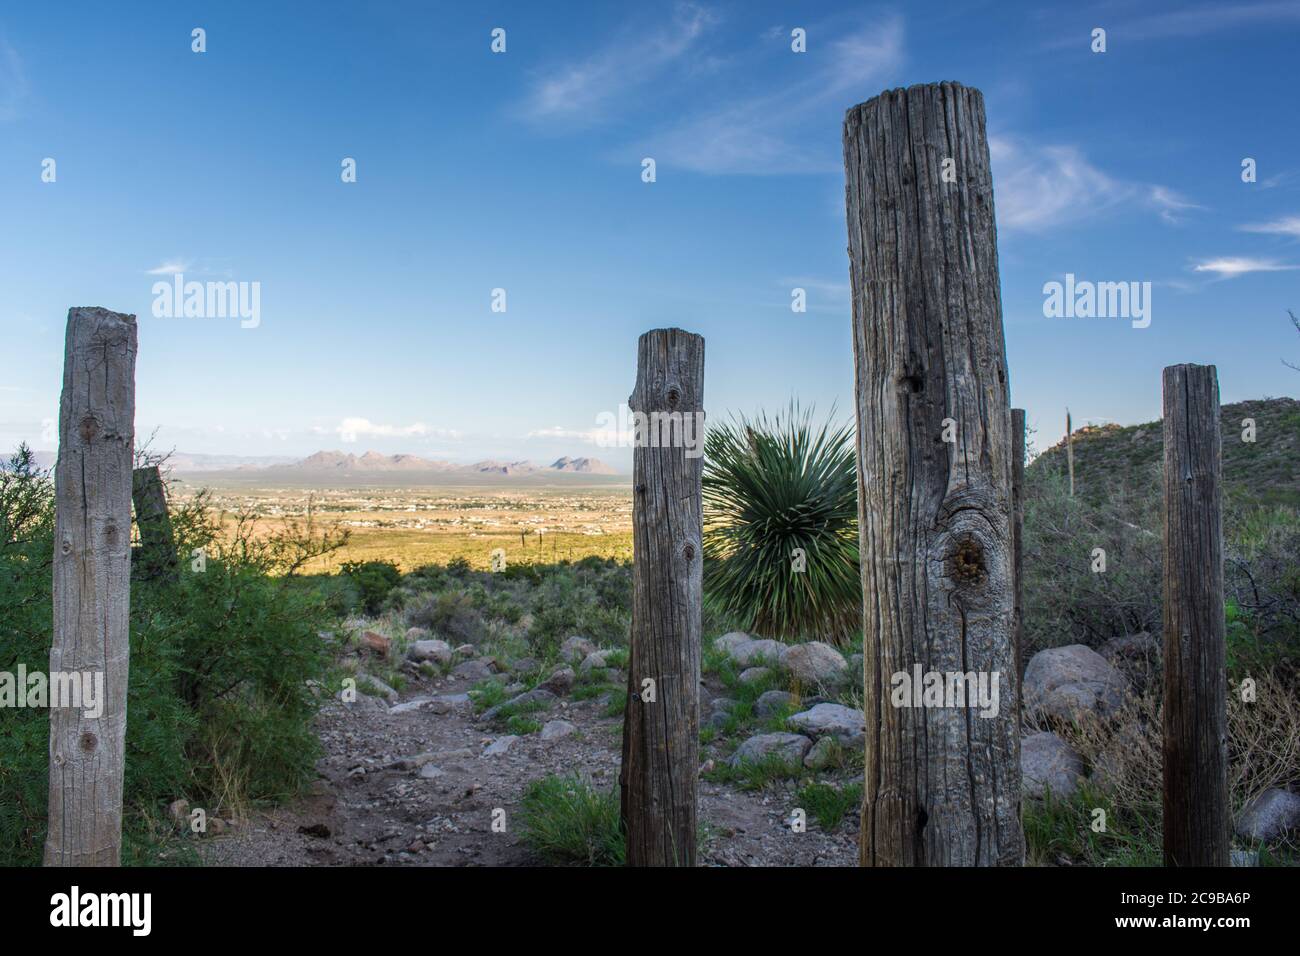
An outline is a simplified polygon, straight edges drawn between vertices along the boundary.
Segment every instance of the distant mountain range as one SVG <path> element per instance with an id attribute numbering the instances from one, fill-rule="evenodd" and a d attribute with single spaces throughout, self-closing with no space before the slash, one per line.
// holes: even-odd
<path id="1" fill-rule="evenodd" d="M 470 464 L 461 464 L 404 454 L 387 455 L 369 450 L 360 456 L 339 451 L 319 451 L 305 458 L 240 456 L 172 453 L 166 462 L 173 472 L 263 472 L 280 476 L 290 472 L 342 475 L 388 474 L 408 472 L 457 474 L 516 475 L 564 473 L 594 475 L 617 475 L 617 470 L 598 459 L 586 457 L 562 457 L 548 465 L 540 465 L 527 460 L 513 461 L 484 460 Z M 57 461 L 54 451 L 36 451 L 34 455 L 38 466 L 51 470 Z"/>
<path id="2" fill-rule="evenodd" d="M 616 470 L 597 459 L 584 457 L 578 458 L 563 457 L 548 465 L 540 465 L 527 460 L 511 461 L 485 460 L 466 465 L 403 454 L 387 456 L 370 450 L 359 456 L 338 451 L 321 451 L 299 461 L 274 465 L 271 469 L 279 469 L 338 474 L 349 474 L 383 472 L 430 472 L 514 475 L 553 472 L 605 475 L 617 474 Z"/>

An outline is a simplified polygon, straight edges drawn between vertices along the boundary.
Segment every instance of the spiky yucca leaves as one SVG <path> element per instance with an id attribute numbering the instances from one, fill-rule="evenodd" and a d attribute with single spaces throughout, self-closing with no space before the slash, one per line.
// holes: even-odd
<path id="1" fill-rule="evenodd" d="M 851 426 L 814 428 L 811 414 L 794 405 L 769 421 L 765 413 L 753 420 L 740 417 L 711 430 L 706 440 L 706 462 L 703 476 L 705 581 L 706 600 L 715 610 L 741 623 L 746 629 L 766 637 L 788 640 L 814 638 L 844 644 L 860 626 L 862 609 L 858 543 L 856 466 Z M 799 548 L 807 561 L 804 571 L 794 571 Z"/>

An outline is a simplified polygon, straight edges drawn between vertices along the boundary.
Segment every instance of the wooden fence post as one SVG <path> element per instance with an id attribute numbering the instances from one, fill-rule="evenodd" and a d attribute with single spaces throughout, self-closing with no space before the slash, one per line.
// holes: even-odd
<path id="1" fill-rule="evenodd" d="M 1163 643 L 1164 647 L 1163 764 L 1163 841 L 1166 866 L 1229 866 L 1230 858 L 1226 742 L 1226 637 L 1222 535 L 1220 406 L 1215 366 L 1179 365 L 1163 369 L 1164 521 Z"/>
<path id="2" fill-rule="evenodd" d="M 626 839 L 626 863 L 630 866 L 695 866 L 696 858 L 699 690 L 702 618 L 702 457 L 686 446 L 685 437 L 703 438 L 704 338 L 678 329 L 658 329 L 639 338 L 636 384 L 628 405 L 638 419 L 634 455 L 634 586 L 629 667 L 620 779 L 622 823 Z"/>
<path id="3" fill-rule="evenodd" d="M 1015 691 L 1017 708 L 1021 701 L 1020 692 L 1024 653 L 1023 610 L 1023 536 L 1025 459 L 1026 455 L 1026 422 L 1024 409 L 1012 408 L 1011 413 L 1012 447 L 1012 522 L 1013 526 L 1014 632 L 1016 672 Z"/>
<path id="4" fill-rule="evenodd" d="M 132 475 L 132 495 L 140 538 L 139 570 L 144 579 L 160 577 L 175 581 L 179 570 L 178 558 L 167 506 L 165 490 L 159 467 L 155 465 L 134 469 Z"/>
<path id="5" fill-rule="evenodd" d="M 1011 481 L 1013 452 L 990 169 L 982 94 L 952 82 L 889 91 L 847 111 L 844 133 L 858 432 L 860 525 L 864 604 L 866 759 L 860 854 L 862 865 L 1020 865 L 1023 861 L 1019 731 L 1014 700 L 1014 601 Z M 998 707 L 964 706 L 976 689 L 968 684 L 956 707 L 931 706 L 909 692 L 918 669 L 925 679 L 956 674 L 999 683 Z"/>
<path id="6" fill-rule="evenodd" d="M 50 657 L 50 747 L 48 827 L 44 858 L 48 866 L 115 866 L 120 864 L 122 799 L 129 649 L 130 536 L 135 389 L 136 317 L 89 306 L 69 310 L 66 334 L 64 376 L 59 419 L 60 439 L 56 471 L 56 521 L 53 572 L 53 641 Z M 59 675 L 79 675 L 83 690 L 88 682 L 96 692 L 95 707 L 54 706 L 53 687 Z"/>

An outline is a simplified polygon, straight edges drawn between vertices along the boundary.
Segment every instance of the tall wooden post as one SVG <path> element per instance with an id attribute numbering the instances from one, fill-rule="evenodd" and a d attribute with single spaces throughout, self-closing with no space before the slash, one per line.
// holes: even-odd
<path id="1" fill-rule="evenodd" d="M 1071 413 L 1067 407 L 1066 412 L 1066 420 L 1067 430 L 1066 443 L 1069 496 L 1073 497 L 1075 492 L 1074 465 Z"/>
<path id="2" fill-rule="evenodd" d="M 703 437 L 704 339 L 676 328 L 646 332 L 639 340 L 636 384 L 628 404 L 637 421 L 634 455 L 634 587 L 628 684 L 620 778 L 622 822 L 626 838 L 626 863 L 631 866 L 694 866 L 696 862 L 697 793 L 702 603 L 702 457 L 687 446 L 686 438 Z"/>
<path id="3" fill-rule="evenodd" d="M 1013 547 L 1011 508 L 1012 442 L 991 180 L 982 94 L 951 82 L 889 91 L 848 111 L 844 131 L 858 434 L 860 525 L 864 604 L 866 759 L 860 854 L 862 865 L 1020 865 L 1024 855 L 1015 681 Z M 901 689 L 918 667 L 924 674 L 963 674 L 998 682 L 1000 700 L 994 716 L 982 716 L 979 706 L 917 706 Z"/>
<path id="4" fill-rule="evenodd" d="M 1215 366 L 1179 365 L 1163 369 L 1164 598 L 1163 813 L 1164 857 L 1167 866 L 1229 866 L 1229 814 L 1226 747 L 1226 638 L 1222 531 L 1220 406 Z"/>
<path id="5" fill-rule="evenodd" d="M 132 495 L 141 544 L 140 571 L 146 579 L 161 577 L 175 579 L 179 569 L 177 553 L 167 506 L 165 489 L 158 465 L 134 469 L 132 476 Z"/>
<path id="6" fill-rule="evenodd" d="M 1011 414 L 1012 462 L 1012 522 L 1013 526 L 1014 632 L 1016 671 L 1016 704 L 1020 704 L 1020 680 L 1023 674 L 1024 642 L 1023 619 L 1023 550 L 1024 483 L 1026 450 L 1026 422 L 1024 409 L 1012 408 Z"/>
<path id="7" fill-rule="evenodd" d="M 48 827 L 44 859 L 49 866 L 117 866 L 120 862 L 122 797 L 128 673 L 130 544 L 136 343 L 136 317 L 89 307 L 70 309 L 67 323 L 64 374 L 59 420 L 60 440 L 56 470 L 56 519 L 53 576 L 53 641 L 50 657 L 50 684 L 73 674 L 86 687 L 103 693 L 92 708 L 84 695 L 78 707 L 57 707 L 51 698 Z"/>

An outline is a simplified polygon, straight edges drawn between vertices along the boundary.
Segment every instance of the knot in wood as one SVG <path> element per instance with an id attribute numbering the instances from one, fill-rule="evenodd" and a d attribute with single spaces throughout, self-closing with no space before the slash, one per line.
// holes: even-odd
<path id="1" fill-rule="evenodd" d="M 88 415 L 81 420 L 78 428 L 80 436 L 84 442 L 89 442 L 93 440 L 99 430 L 99 424 L 93 415 Z"/>
<path id="2" fill-rule="evenodd" d="M 679 386 L 675 383 L 670 383 L 665 387 L 664 394 L 664 398 L 669 408 L 675 408 L 681 402 L 681 391 Z"/>
<path id="3" fill-rule="evenodd" d="M 89 753 L 94 751 L 98 743 L 98 739 L 94 733 L 88 731 L 81 734 L 79 741 L 79 746 L 84 752 Z"/>
<path id="4" fill-rule="evenodd" d="M 966 535 L 956 541 L 948 557 L 948 575 L 960 585 L 979 585 L 987 578 L 987 567 L 983 545 L 974 536 Z"/>
<path id="5" fill-rule="evenodd" d="M 693 560 L 695 556 L 695 548 L 692 542 L 687 542 L 683 549 L 684 556 L 688 562 Z"/>

